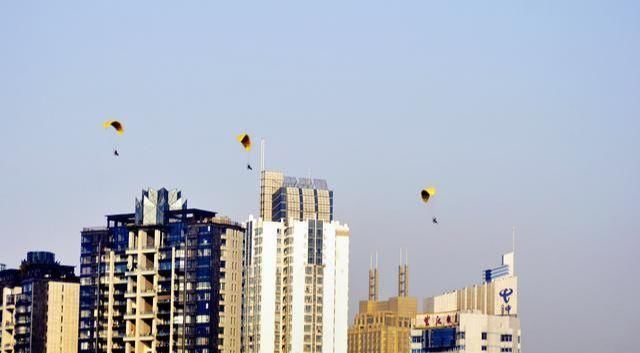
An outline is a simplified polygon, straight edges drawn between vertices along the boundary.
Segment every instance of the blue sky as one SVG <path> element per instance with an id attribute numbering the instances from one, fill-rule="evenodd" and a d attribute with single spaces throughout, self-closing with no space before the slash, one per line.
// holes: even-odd
<path id="1" fill-rule="evenodd" d="M 633 351 L 631 336 L 640 329 L 634 294 L 638 292 L 640 167 L 640 3 L 633 1 L 437 1 L 320 3 L 296 2 L 249 4 L 194 2 L 178 5 L 160 1 L 58 2 L 4 2 L 0 4 L 0 114 L 3 123 L 0 160 L 1 261 L 14 267 L 29 249 L 52 250 L 66 263 L 78 264 L 81 227 L 103 224 L 105 214 L 131 211 L 142 187 L 180 187 L 193 207 L 213 209 L 240 221 L 257 210 L 257 176 L 244 170 L 245 158 L 233 137 L 244 130 L 267 141 L 267 167 L 291 174 L 326 178 L 335 191 L 336 217 L 351 226 L 351 307 L 366 296 L 366 271 L 370 252 L 379 251 L 384 296 L 395 295 L 395 275 L 400 246 L 410 248 L 411 293 L 420 298 L 480 281 L 481 270 L 498 264 L 500 254 L 511 248 L 511 226 L 517 226 L 517 270 L 520 276 L 520 306 L 525 350 L 533 352 Z M 122 119 L 128 131 L 117 140 L 101 128 L 103 119 Z M 431 209 L 420 204 L 417 191 L 428 184 L 439 188 Z M 114 144 L 122 151 L 119 159 L 110 156 Z M 430 225 L 431 214 L 437 214 L 441 226 Z"/>

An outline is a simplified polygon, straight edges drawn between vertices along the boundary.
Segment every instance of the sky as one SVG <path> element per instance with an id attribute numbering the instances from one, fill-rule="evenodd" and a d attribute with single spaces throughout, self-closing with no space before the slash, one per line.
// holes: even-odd
<path id="1" fill-rule="evenodd" d="M 286 174 L 326 178 L 335 194 L 335 218 L 351 227 L 350 312 L 366 295 L 370 253 L 379 252 L 383 297 L 394 296 L 400 247 L 409 249 L 411 295 L 421 298 L 480 282 L 482 270 L 499 264 L 501 254 L 511 249 L 511 228 L 516 226 L 516 268 L 519 278 L 523 349 L 529 352 L 637 352 L 633 337 L 640 329 L 640 313 L 635 305 L 639 289 L 640 102 L 640 2 L 634 1 L 510 1 L 300 2 L 243 3 L 195 1 L 181 3 L 158 1 L 0 2 L 0 118 L 3 126 L 0 141 L 0 262 L 16 266 L 29 250 L 52 250 L 63 263 L 78 265 L 81 228 L 105 225 L 105 214 L 131 212 L 143 187 L 180 188 L 192 207 L 214 210 L 241 222 L 258 211 L 258 173 L 245 170 L 246 158 L 234 137 L 243 131 L 266 141 L 266 167 Z M 100 126 L 105 119 L 121 119 L 128 131 L 120 138 Z M 432 185 L 439 190 L 429 206 L 420 203 L 419 190 Z M 111 155 L 114 146 L 121 150 L 119 159 Z M 431 225 L 431 216 L 438 216 L 439 226 Z M 259 165 L 255 149 L 250 161 Z"/>

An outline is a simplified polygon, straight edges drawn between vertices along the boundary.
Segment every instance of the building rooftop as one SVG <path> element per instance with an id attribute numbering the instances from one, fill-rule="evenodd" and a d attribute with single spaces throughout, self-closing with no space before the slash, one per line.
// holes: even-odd
<path id="1" fill-rule="evenodd" d="M 303 188 L 328 190 L 328 184 L 326 180 L 322 179 L 316 179 L 300 177 L 284 176 L 283 183 L 283 187 L 290 187 Z"/>
<path id="2" fill-rule="evenodd" d="M 204 210 L 195 208 L 189 208 L 185 209 L 171 210 L 167 212 L 169 222 L 176 221 L 187 221 L 200 222 L 207 221 L 208 219 L 216 217 L 217 213 L 213 211 Z M 136 213 L 124 213 L 122 214 L 115 214 L 107 215 L 107 220 L 110 227 L 124 225 L 131 225 L 136 223 Z"/>

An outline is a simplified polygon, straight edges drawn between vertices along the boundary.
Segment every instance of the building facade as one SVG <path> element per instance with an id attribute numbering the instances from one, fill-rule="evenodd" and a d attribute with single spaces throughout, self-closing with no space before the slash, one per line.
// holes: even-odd
<path id="1" fill-rule="evenodd" d="M 48 252 L 29 252 L 26 259 L 21 264 L 20 269 L 4 269 L 0 274 L 0 353 L 77 353 L 79 288 L 78 279 L 74 272 L 74 267 L 61 265 L 55 259 L 55 254 Z"/>
<path id="2" fill-rule="evenodd" d="M 242 352 L 250 353 L 347 353 L 348 300 L 349 227 L 333 220 L 333 192 L 329 190 L 325 180 L 288 177 L 279 172 L 261 171 L 261 219 L 251 219 L 247 224 L 247 237 L 245 243 L 245 271 Z"/>
<path id="3" fill-rule="evenodd" d="M 136 201 L 135 213 L 108 215 L 106 227 L 86 228 L 81 232 L 81 267 L 79 352 L 132 353 L 164 352 L 191 353 L 237 352 L 240 348 L 242 289 L 242 258 L 244 227 L 218 215 L 214 212 L 187 208 L 187 202 L 177 190 L 163 190 L 144 190 L 141 199 Z"/>
<path id="4" fill-rule="evenodd" d="M 405 353 L 410 351 L 411 326 L 417 312 L 417 299 L 409 296 L 408 279 L 409 269 L 407 263 L 399 265 L 398 276 L 398 296 L 390 298 L 386 301 L 378 301 L 379 285 L 378 280 L 379 276 L 377 265 L 369 269 L 369 299 L 359 303 L 359 310 L 348 332 L 348 353 Z"/>
<path id="5" fill-rule="evenodd" d="M 288 352 L 313 353 L 347 353 L 349 227 L 336 222 L 326 222 L 319 220 L 276 222 L 251 220 L 251 253 L 247 268 L 245 295 L 245 313 L 243 331 L 243 351 L 259 353 Z"/>
<path id="6" fill-rule="evenodd" d="M 286 176 L 279 172 L 269 171 L 261 171 L 260 218 L 264 220 L 278 221 L 292 219 L 300 220 L 311 219 L 316 219 L 328 222 L 333 221 L 333 191 L 329 189 L 326 180 L 321 179 L 303 178 Z"/>
<path id="7" fill-rule="evenodd" d="M 425 312 L 416 316 L 412 333 L 411 353 L 442 352 L 487 352 L 491 353 L 506 352 L 521 353 L 521 334 L 520 321 L 518 315 L 518 279 L 513 270 L 514 254 L 509 252 L 503 256 L 503 265 L 494 270 L 490 270 L 493 274 L 490 281 L 427 298 L 424 303 Z"/>

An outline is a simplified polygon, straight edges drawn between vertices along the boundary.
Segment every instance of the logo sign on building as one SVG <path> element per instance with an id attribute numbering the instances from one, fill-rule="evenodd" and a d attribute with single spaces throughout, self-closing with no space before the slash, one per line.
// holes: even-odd
<path id="1" fill-rule="evenodd" d="M 501 296 L 504 303 L 501 307 L 502 315 L 510 315 L 510 314 L 512 308 L 509 302 L 513 293 L 514 292 L 512 288 L 505 288 L 499 292 L 500 298 Z"/>
<path id="2" fill-rule="evenodd" d="M 426 314 L 428 315 L 420 315 L 416 321 L 416 326 L 427 328 L 430 327 L 440 327 L 455 326 L 458 322 L 458 314 L 448 314 L 432 315 Z"/>
<path id="3" fill-rule="evenodd" d="M 510 297 L 513 293 L 513 289 L 511 288 L 506 288 L 501 291 L 500 291 L 499 295 L 503 298 L 504 303 L 507 304 L 509 303 Z"/>

